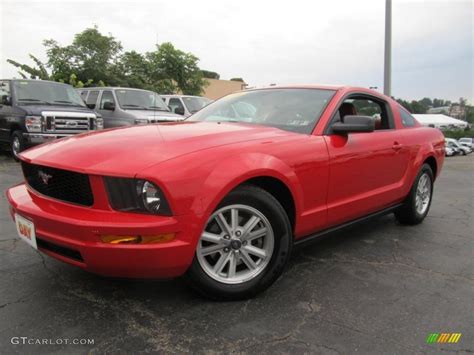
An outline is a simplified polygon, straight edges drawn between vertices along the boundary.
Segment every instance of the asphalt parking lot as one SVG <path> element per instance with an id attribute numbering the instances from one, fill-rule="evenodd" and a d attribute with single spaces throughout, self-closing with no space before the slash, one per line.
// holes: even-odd
<path id="1" fill-rule="evenodd" d="M 92 275 L 42 255 L 17 239 L 15 227 L 10 218 L 4 192 L 6 188 L 22 180 L 20 166 L 2 152 L 0 158 L 0 322 L 0 353 L 90 353 L 94 354 L 151 352 L 174 353 L 274 353 L 381 354 L 474 352 L 473 243 L 474 156 L 448 158 L 441 176 L 435 185 L 435 194 L 430 213 L 422 225 L 414 227 L 399 226 L 392 215 L 356 227 L 296 251 L 285 274 L 265 293 L 254 299 L 243 302 L 216 303 L 200 298 L 189 290 L 181 279 L 156 282 L 107 279 Z M 31 339 L 93 339 L 94 345 L 24 345 L 14 337 L 27 337 Z M 425 344 L 429 333 L 463 333 L 457 344 Z"/>

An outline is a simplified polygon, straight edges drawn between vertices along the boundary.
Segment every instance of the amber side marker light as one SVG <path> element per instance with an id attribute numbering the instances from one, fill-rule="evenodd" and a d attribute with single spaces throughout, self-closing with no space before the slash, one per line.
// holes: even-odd
<path id="1" fill-rule="evenodd" d="M 166 233 L 168 234 L 163 234 L 148 236 L 130 236 L 108 235 L 102 235 L 101 238 L 102 242 L 112 244 L 148 244 L 163 243 L 171 241 L 175 239 L 175 233 Z"/>

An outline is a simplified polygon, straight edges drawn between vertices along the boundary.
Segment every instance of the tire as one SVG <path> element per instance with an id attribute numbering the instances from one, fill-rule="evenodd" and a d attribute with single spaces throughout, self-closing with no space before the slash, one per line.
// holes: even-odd
<path id="1" fill-rule="evenodd" d="M 16 162 L 20 161 L 18 154 L 25 149 L 25 143 L 22 132 L 19 130 L 17 130 L 12 133 L 10 140 L 10 149 L 13 157 Z"/>
<path id="2" fill-rule="evenodd" d="M 428 213 L 432 201 L 434 176 L 431 168 L 428 164 L 424 164 L 421 168 L 418 174 L 407 198 L 404 202 L 402 206 L 395 211 L 396 218 L 401 224 L 414 225 L 421 223 Z M 417 197 L 419 202 L 417 203 Z"/>
<path id="3" fill-rule="evenodd" d="M 292 231 L 288 216 L 282 206 L 273 196 L 263 189 L 250 185 L 242 185 L 228 194 L 219 205 L 209 219 L 198 243 L 192 264 L 186 274 L 186 278 L 191 287 L 203 296 L 215 300 L 240 300 L 247 299 L 266 289 L 277 280 L 282 273 L 291 253 L 293 238 Z M 226 228 L 219 216 L 223 216 L 225 221 L 230 228 Z M 215 252 L 209 252 L 209 247 L 219 250 Z M 219 263 L 221 271 L 216 272 Z M 233 219 L 239 222 L 233 223 Z"/>

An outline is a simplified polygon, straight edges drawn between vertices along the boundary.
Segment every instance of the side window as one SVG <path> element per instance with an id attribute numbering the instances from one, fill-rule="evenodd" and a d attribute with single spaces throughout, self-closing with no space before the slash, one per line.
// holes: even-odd
<path id="1" fill-rule="evenodd" d="M 405 109 L 400 108 L 399 110 L 403 126 L 408 127 L 412 127 L 416 125 L 416 121 L 412 115 L 408 113 Z"/>
<path id="2" fill-rule="evenodd" d="M 115 103 L 115 101 L 113 95 L 111 91 L 103 91 L 102 96 L 100 102 L 99 109 L 104 109 L 104 105 L 106 102 L 110 102 Z"/>
<path id="3" fill-rule="evenodd" d="M 6 96 L 10 96 L 10 85 L 9 81 L 0 81 L 0 101 L 1 99 L 3 102 L 3 97 Z"/>
<path id="4" fill-rule="evenodd" d="M 99 91 L 90 91 L 86 101 L 86 104 L 89 108 L 94 109 L 96 105 L 97 99 L 99 95 Z"/>
<path id="5" fill-rule="evenodd" d="M 171 109 L 172 112 L 175 112 L 175 109 L 178 108 L 182 109 L 184 112 L 184 107 L 180 99 L 176 98 L 170 98 L 169 103 L 170 104 L 168 104 Z"/>
<path id="6" fill-rule="evenodd" d="M 351 115 L 370 116 L 375 120 L 375 130 L 384 130 L 393 128 L 392 126 L 388 109 L 385 103 L 377 99 L 365 96 L 353 96 L 343 101 L 334 117 L 333 122 L 343 121 L 345 116 Z"/>

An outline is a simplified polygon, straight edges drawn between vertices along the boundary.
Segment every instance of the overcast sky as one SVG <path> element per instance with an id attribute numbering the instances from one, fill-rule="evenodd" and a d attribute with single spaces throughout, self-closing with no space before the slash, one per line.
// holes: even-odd
<path id="1" fill-rule="evenodd" d="M 0 0 L 1 25 L 0 44 L 0 78 L 17 77 L 16 68 L 5 62 L 7 58 L 29 63 L 28 52 L 45 59 L 43 40 L 52 38 L 63 44 L 69 44 L 75 34 L 96 23 L 102 33 L 110 33 L 121 41 L 125 50 L 149 51 L 154 49 L 155 44 L 169 41 L 182 50 L 191 52 L 199 57 L 201 68 L 218 72 L 223 80 L 241 76 L 252 86 L 258 85 L 298 83 L 327 83 L 383 87 L 384 0 L 328 0 L 324 1 L 308 0 L 279 1 L 253 0 L 225 1 L 221 0 L 167 1 L 44 1 Z M 418 1 L 393 0 L 393 80 L 392 95 L 407 99 L 420 99 L 427 96 L 455 100 L 462 96 L 473 102 L 473 30 L 473 0 Z"/>

